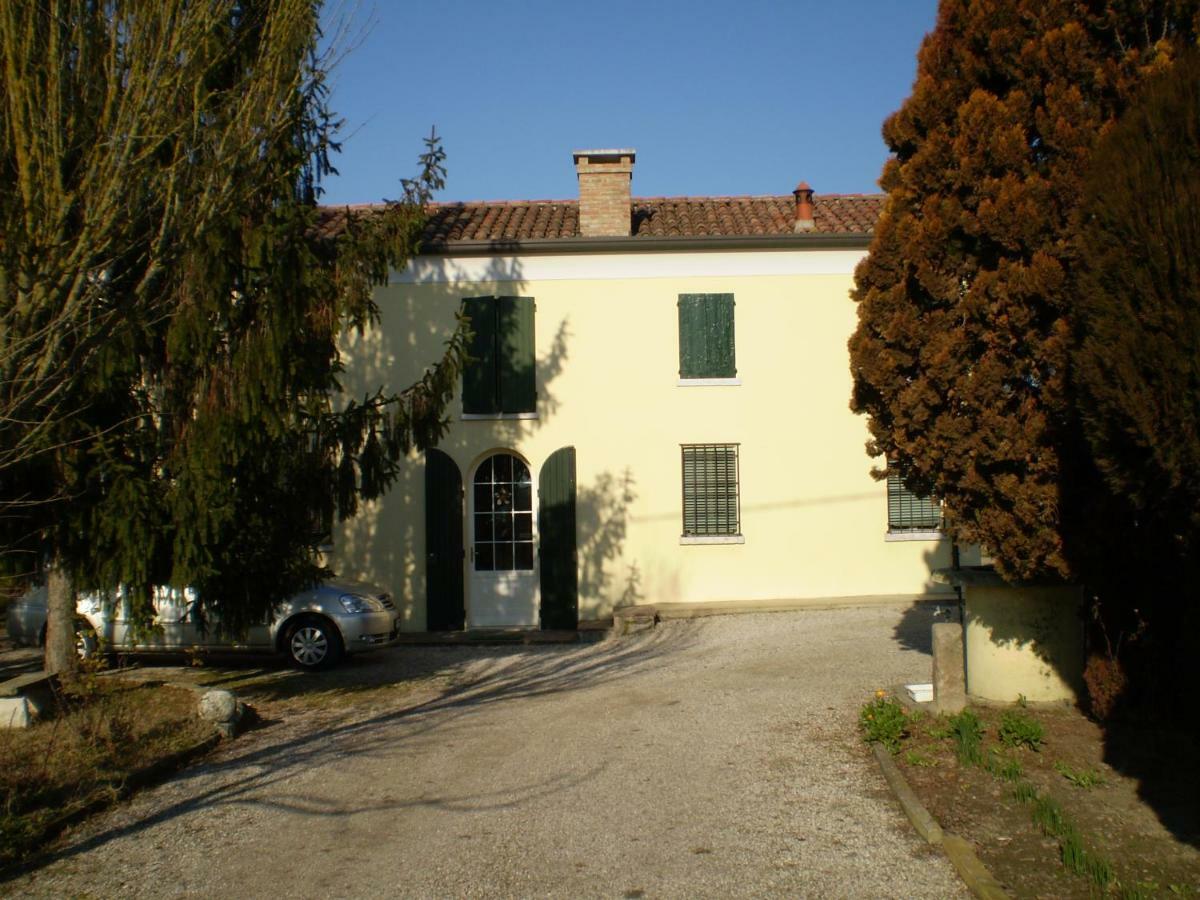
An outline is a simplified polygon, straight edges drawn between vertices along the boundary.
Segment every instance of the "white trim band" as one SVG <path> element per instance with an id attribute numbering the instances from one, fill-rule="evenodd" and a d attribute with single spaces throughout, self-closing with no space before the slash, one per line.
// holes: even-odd
<path id="1" fill-rule="evenodd" d="M 765 250 L 730 252 L 663 252 L 541 255 L 420 256 L 411 260 L 404 270 L 391 273 L 390 284 L 468 284 L 528 283 L 558 280 L 599 280 L 730 276 L 851 275 L 867 250 L 842 250 Z"/>
<path id="2" fill-rule="evenodd" d="M 742 383 L 740 378 L 735 377 L 733 378 L 681 378 L 677 380 L 677 386 L 684 387 L 725 386 L 738 386 Z"/>
<path id="3" fill-rule="evenodd" d="M 685 535 L 680 537 L 679 541 L 680 545 L 739 544 L 745 544 L 745 536 L 740 535 L 716 535 L 694 536 Z"/>
<path id="4" fill-rule="evenodd" d="M 537 412 L 524 412 L 518 413 L 481 414 L 461 413 L 461 421 L 489 421 L 512 420 L 535 420 L 539 417 Z"/>
<path id="5" fill-rule="evenodd" d="M 936 530 L 913 531 L 888 531 L 885 535 L 885 542 L 930 541 L 938 541 L 948 538 L 941 530 Z"/>

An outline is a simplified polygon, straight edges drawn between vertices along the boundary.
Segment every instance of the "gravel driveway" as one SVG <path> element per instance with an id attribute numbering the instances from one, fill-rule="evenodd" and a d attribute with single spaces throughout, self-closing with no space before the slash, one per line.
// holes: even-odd
<path id="1" fill-rule="evenodd" d="M 390 703 L 372 699 L 286 718 L 239 738 L 205 763 L 79 829 L 49 865 L 0 886 L 0 892 L 37 896 L 372 897 L 691 897 L 704 896 L 939 897 L 967 896 L 947 860 L 922 844 L 895 803 L 856 732 L 857 710 L 874 688 L 930 678 L 929 611 L 870 608 L 738 616 L 669 622 L 641 634 L 591 645 L 514 648 L 398 648 L 376 657 L 417 686 Z"/>

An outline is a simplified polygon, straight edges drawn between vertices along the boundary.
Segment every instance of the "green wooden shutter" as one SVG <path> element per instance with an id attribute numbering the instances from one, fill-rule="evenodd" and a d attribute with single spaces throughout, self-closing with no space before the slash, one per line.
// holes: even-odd
<path id="1" fill-rule="evenodd" d="M 734 296 L 730 294 L 709 294 L 706 303 L 709 336 L 710 362 L 712 374 L 708 377 L 732 378 L 736 376 L 734 321 Z"/>
<path id="2" fill-rule="evenodd" d="M 496 303 L 493 297 L 479 297 L 463 299 L 463 311 L 470 320 L 470 326 L 474 335 L 467 351 L 472 358 L 463 372 L 463 413 L 482 414 L 494 414 L 500 412 L 498 401 L 496 355 Z"/>
<path id="3" fill-rule="evenodd" d="M 574 447 L 565 447 L 553 452 L 543 465 L 539 475 L 539 507 L 538 528 L 540 544 L 540 617 L 542 629 L 575 629 L 578 624 L 578 573 L 576 527 L 576 460 Z"/>
<path id="4" fill-rule="evenodd" d="M 680 378 L 735 378 L 734 296 L 730 294 L 680 294 L 678 302 L 679 313 Z"/>
<path id="5" fill-rule="evenodd" d="M 425 481 L 426 596 L 426 630 L 431 631 L 463 629 L 465 621 L 463 562 L 463 499 L 461 477 L 457 466 L 451 457 L 435 448 L 426 451 Z"/>
<path id="6" fill-rule="evenodd" d="M 679 319 L 680 378 L 689 378 L 704 377 L 703 372 L 706 367 L 703 308 L 703 295 L 681 294 L 678 301 Z"/>
<path id="7" fill-rule="evenodd" d="M 535 354 L 534 341 L 534 300 L 528 297 L 501 297 L 497 299 L 498 323 L 497 331 L 499 390 L 499 411 L 505 413 L 536 412 Z"/>

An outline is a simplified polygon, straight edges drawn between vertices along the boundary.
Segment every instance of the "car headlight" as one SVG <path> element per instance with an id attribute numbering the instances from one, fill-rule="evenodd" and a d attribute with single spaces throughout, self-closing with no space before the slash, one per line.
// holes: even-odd
<path id="1" fill-rule="evenodd" d="M 339 601 L 347 613 L 361 613 L 382 611 L 384 606 L 376 599 L 355 594 L 344 594 L 339 597 Z"/>

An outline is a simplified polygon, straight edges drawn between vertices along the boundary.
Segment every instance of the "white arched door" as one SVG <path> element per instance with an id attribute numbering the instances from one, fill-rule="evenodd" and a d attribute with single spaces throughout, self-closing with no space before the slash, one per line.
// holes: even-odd
<path id="1" fill-rule="evenodd" d="M 538 626 L 538 586 L 535 568 L 535 532 L 533 487 L 529 467 L 519 458 L 509 453 L 498 453 L 483 459 L 472 476 L 469 537 L 470 595 L 467 612 L 467 628 L 511 627 L 532 628 Z"/>

